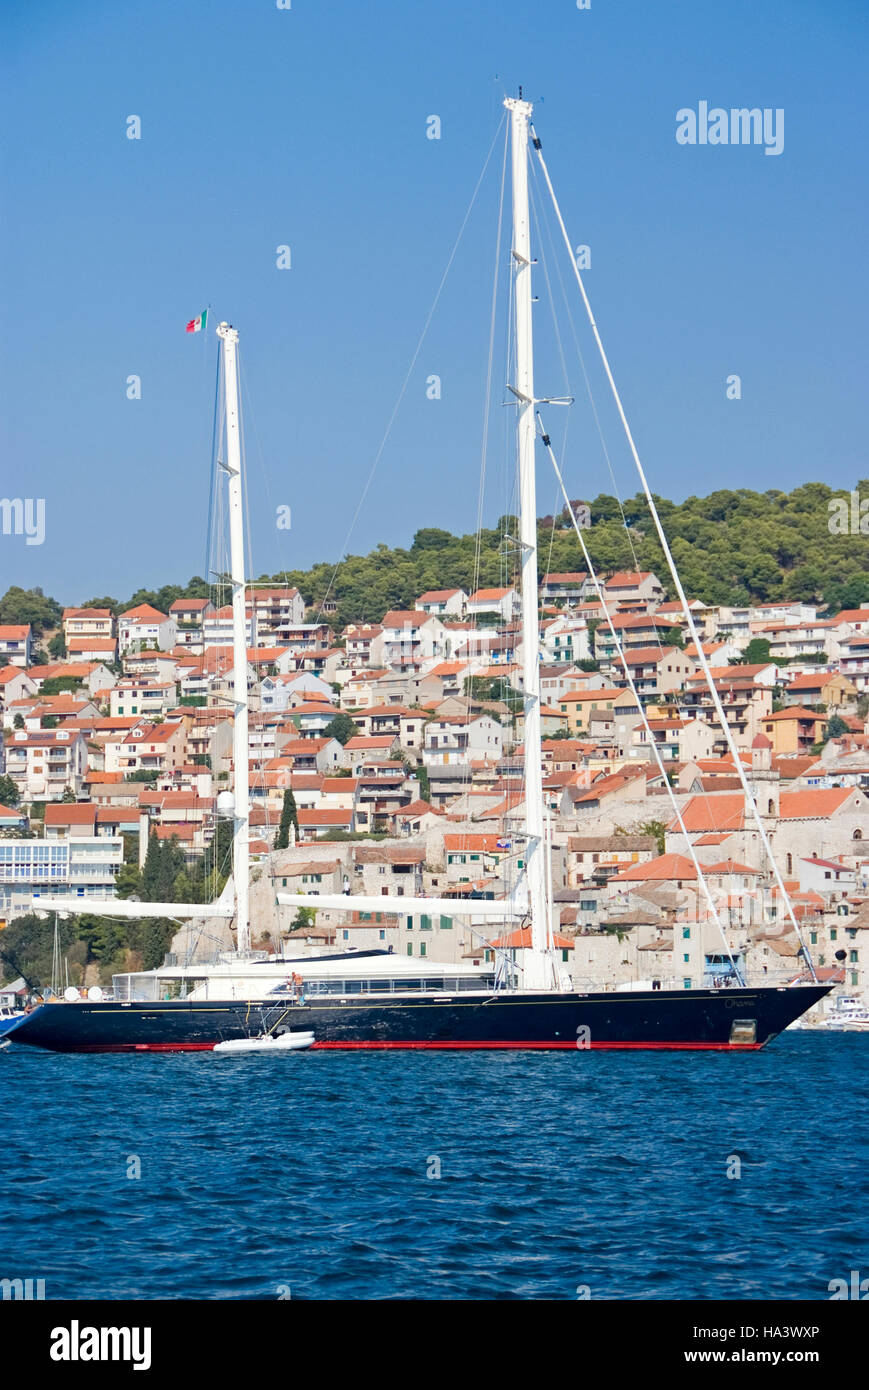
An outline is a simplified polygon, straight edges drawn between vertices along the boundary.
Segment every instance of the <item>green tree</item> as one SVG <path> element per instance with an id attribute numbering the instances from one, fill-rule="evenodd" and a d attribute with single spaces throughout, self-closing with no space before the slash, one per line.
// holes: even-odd
<path id="1" fill-rule="evenodd" d="M 666 839 L 667 823 L 659 819 L 650 819 L 636 823 L 633 827 L 627 828 L 617 825 L 614 831 L 616 836 L 629 835 L 641 835 L 655 837 L 658 855 L 664 855 L 666 847 Z"/>
<path id="2" fill-rule="evenodd" d="M 748 644 L 743 652 L 742 663 L 749 665 L 762 665 L 770 662 L 770 643 L 767 639 L 753 638 Z"/>
<path id="3" fill-rule="evenodd" d="M 119 952 L 128 936 L 126 925 L 114 919 L 93 914 L 81 914 L 75 921 L 76 936 L 87 945 L 89 956 L 100 964 L 109 964 Z"/>
<path id="4" fill-rule="evenodd" d="M 94 598 L 81 605 L 82 608 L 91 609 L 107 609 L 113 615 L 117 613 L 119 607 L 117 599 L 107 597 Z"/>
<path id="5" fill-rule="evenodd" d="M 67 650 L 63 631 L 59 630 L 50 639 L 48 645 L 48 652 L 51 657 L 57 660 L 64 659 L 67 654 Z"/>
<path id="6" fill-rule="evenodd" d="M 825 731 L 824 740 L 825 743 L 831 739 L 843 737 L 850 732 L 848 725 L 838 714 L 833 714 L 829 720 Z"/>
<path id="7" fill-rule="evenodd" d="M 125 899 L 133 897 L 143 898 L 140 872 L 137 863 L 125 862 L 119 868 L 115 880 L 115 893 L 118 898 Z"/>
<path id="8" fill-rule="evenodd" d="M 299 907 L 289 930 L 293 931 L 311 927 L 315 924 L 316 916 L 316 910 L 312 908 Z"/>
<path id="9" fill-rule="evenodd" d="M 0 776 L 0 804 L 9 807 L 17 807 L 20 799 L 18 790 L 16 785 L 12 778 L 5 774 Z"/>
<path id="10" fill-rule="evenodd" d="M 49 917 L 27 914 L 12 921 L 0 934 L 0 967 L 5 978 L 10 979 L 22 976 L 32 989 L 48 985 L 51 979 L 55 920 Z M 58 923 L 58 936 L 62 954 L 66 953 L 74 943 L 76 935 L 71 918 L 59 918 Z"/>
<path id="11" fill-rule="evenodd" d="M 46 629 L 56 627 L 62 619 L 62 607 L 56 600 L 46 597 L 40 588 L 25 590 L 17 586 L 11 586 L 0 600 L 0 624 L 23 625 L 30 624 L 34 639 L 41 638 Z"/>
<path id="12" fill-rule="evenodd" d="M 51 695 L 77 691 L 81 683 L 76 677 L 60 675 L 48 678 L 42 681 L 40 688 L 40 695 Z"/>
<path id="13" fill-rule="evenodd" d="M 328 738 L 336 738 L 343 746 L 359 732 L 358 727 L 347 713 L 343 711 L 339 711 L 324 729 L 324 736 Z"/>
<path id="14" fill-rule="evenodd" d="M 290 826 L 295 827 L 295 839 L 298 840 L 299 833 L 298 812 L 292 788 L 288 788 L 284 791 L 282 810 L 278 832 L 275 842 L 275 849 L 288 848 L 290 841 Z"/>
<path id="15" fill-rule="evenodd" d="M 157 901 L 161 859 L 160 842 L 156 833 L 152 830 L 149 835 L 147 851 L 141 874 L 140 891 L 140 897 L 145 901 Z"/>
<path id="16" fill-rule="evenodd" d="M 163 918 L 142 918 L 131 920 L 128 940 L 130 947 L 140 955 L 143 969 L 148 970 L 154 969 L 162 965 L 164 957 L 177 928 L 172 922 Z"/>

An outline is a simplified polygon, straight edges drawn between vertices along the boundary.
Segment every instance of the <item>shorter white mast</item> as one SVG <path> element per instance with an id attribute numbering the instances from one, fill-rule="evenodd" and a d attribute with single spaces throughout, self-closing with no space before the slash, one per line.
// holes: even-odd
<path id="1" fill-rule="evenodd" d="M 226 411 L 226 460 L 221 464 L 228 476 L 229 530 L 233 626 L 233 741 L 234 793 L 233 874 L 236 908 L 237 950 L 243 954 L 249 952 L 251 943 L 249 911 L 249 771 L 246 589 L 244 555 L 244 529 L 240 423 L 239 414 L 237 354 L 238 333 L 232 326 L 222 321 L 216 332 L 222 341 L 224 390 Z"/>

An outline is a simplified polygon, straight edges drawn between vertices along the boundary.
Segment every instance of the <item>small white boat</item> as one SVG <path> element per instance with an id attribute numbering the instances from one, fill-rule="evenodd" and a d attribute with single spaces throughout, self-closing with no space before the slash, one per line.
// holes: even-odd
<path id="1" fill-rule="evenodd" d="M 828 1030 L 841 1031 L 869 1031 L 869 1010 L 863 1002 L 856 996 L 840 996 L 836 1001 L 834 1007 L 823 1020 L 822 1026 Z"/>
<path id="2" fill-rule="evenodd" d="M 255 1037 L 219 1042 L 213 1049 L 214 1053 L 230 1054 L 253 1053 L 253 1052 L 274 1054 L 306 1049 L 314 1044 L 314 1033 L 310 1031 L 288 1032 L 277 1034 L 266 1034 Z"/>

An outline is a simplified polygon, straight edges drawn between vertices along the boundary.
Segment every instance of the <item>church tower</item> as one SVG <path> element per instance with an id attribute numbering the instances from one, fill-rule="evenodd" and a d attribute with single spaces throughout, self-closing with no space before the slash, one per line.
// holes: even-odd
<path id="1" fill-rule="evenodd" d="M 764 734 L 758 733 L 752 742 L 751 751 L 751 768 L 749 783 L 754 801 L 762 818 L 766 821 L 776 822 L 780 814 L 780 773 L 772 768 L 772 744 Z M 748 826 L 751 815 L 750 807 L 746 806 L 746 825 Z"/>

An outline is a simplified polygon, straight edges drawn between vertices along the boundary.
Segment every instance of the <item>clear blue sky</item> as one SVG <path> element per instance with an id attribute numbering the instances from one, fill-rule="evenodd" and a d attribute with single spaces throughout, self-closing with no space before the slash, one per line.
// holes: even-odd
<path id="1" fill-rule="evenodd" d="M 524 82 L 573 238 L 593 248 L 587 284 L 655 491 L 676 498 L 722 486 L 787 487 L 817 478 L 843 487 L 866 475 L 867 233 L 865 68 L 869 15 L 865 0 L 596 0 L 582 13 L 572 0 L 439 0 L 437 6 L 382 0 L 294 0 L 289 12 L 269 0 L 39 0 L 6 0 L 2 7 L 2 436 L 2 496 L 45 497 L 47 534 L 42 547 L 0 535 L 0 587 L 37 584 L 67 603 L 185 579 L 204 567 L 214 339 L 185 338 L 184 323 L 208 304 L 239 328 L 252 409 L 245 412 L 255 573 L 336 558 L 500 116 L 500 96 Z M 474 530 L 495 216 L 500 175 L 500 145 L 350 544 L 356 554 L 381 541 L 404 545 L 421 524 Z M 785 108 L 785 152 L 770 158 L 759 148 L 678 146 L 675 111 L 698 104 Z M 572 496 L 611 490 L 609 478 L 578 406 L 567 461 Z M 541 300 L 539 389 L 564 390 L 546 334 Z M 636 490 L 609 414 L 605 417 L 624 493 Z M 486 498 L 487 523 L 505 510 L 503 486 L 494 482 Z M 427 374 L 442 375 L 443 399 L 425 400 Z M 293 530 L 277 531 L 273 509 L 292 506 Z M 740 374 L 744 399 L 726 401 L 724 380 Z M 275 247 L 291 245 L 293 269 L 275 269 Z M 142 401 L 125 400 L 125 379 L 141 376 Z M 442 140 L 425 139 L 426 116 L 441 116 Z M 142 118 L 142 140 L 124 138 L 129 114 Z M 539 511 L 551 509 L 552 485 L 545 481 Z"/>

